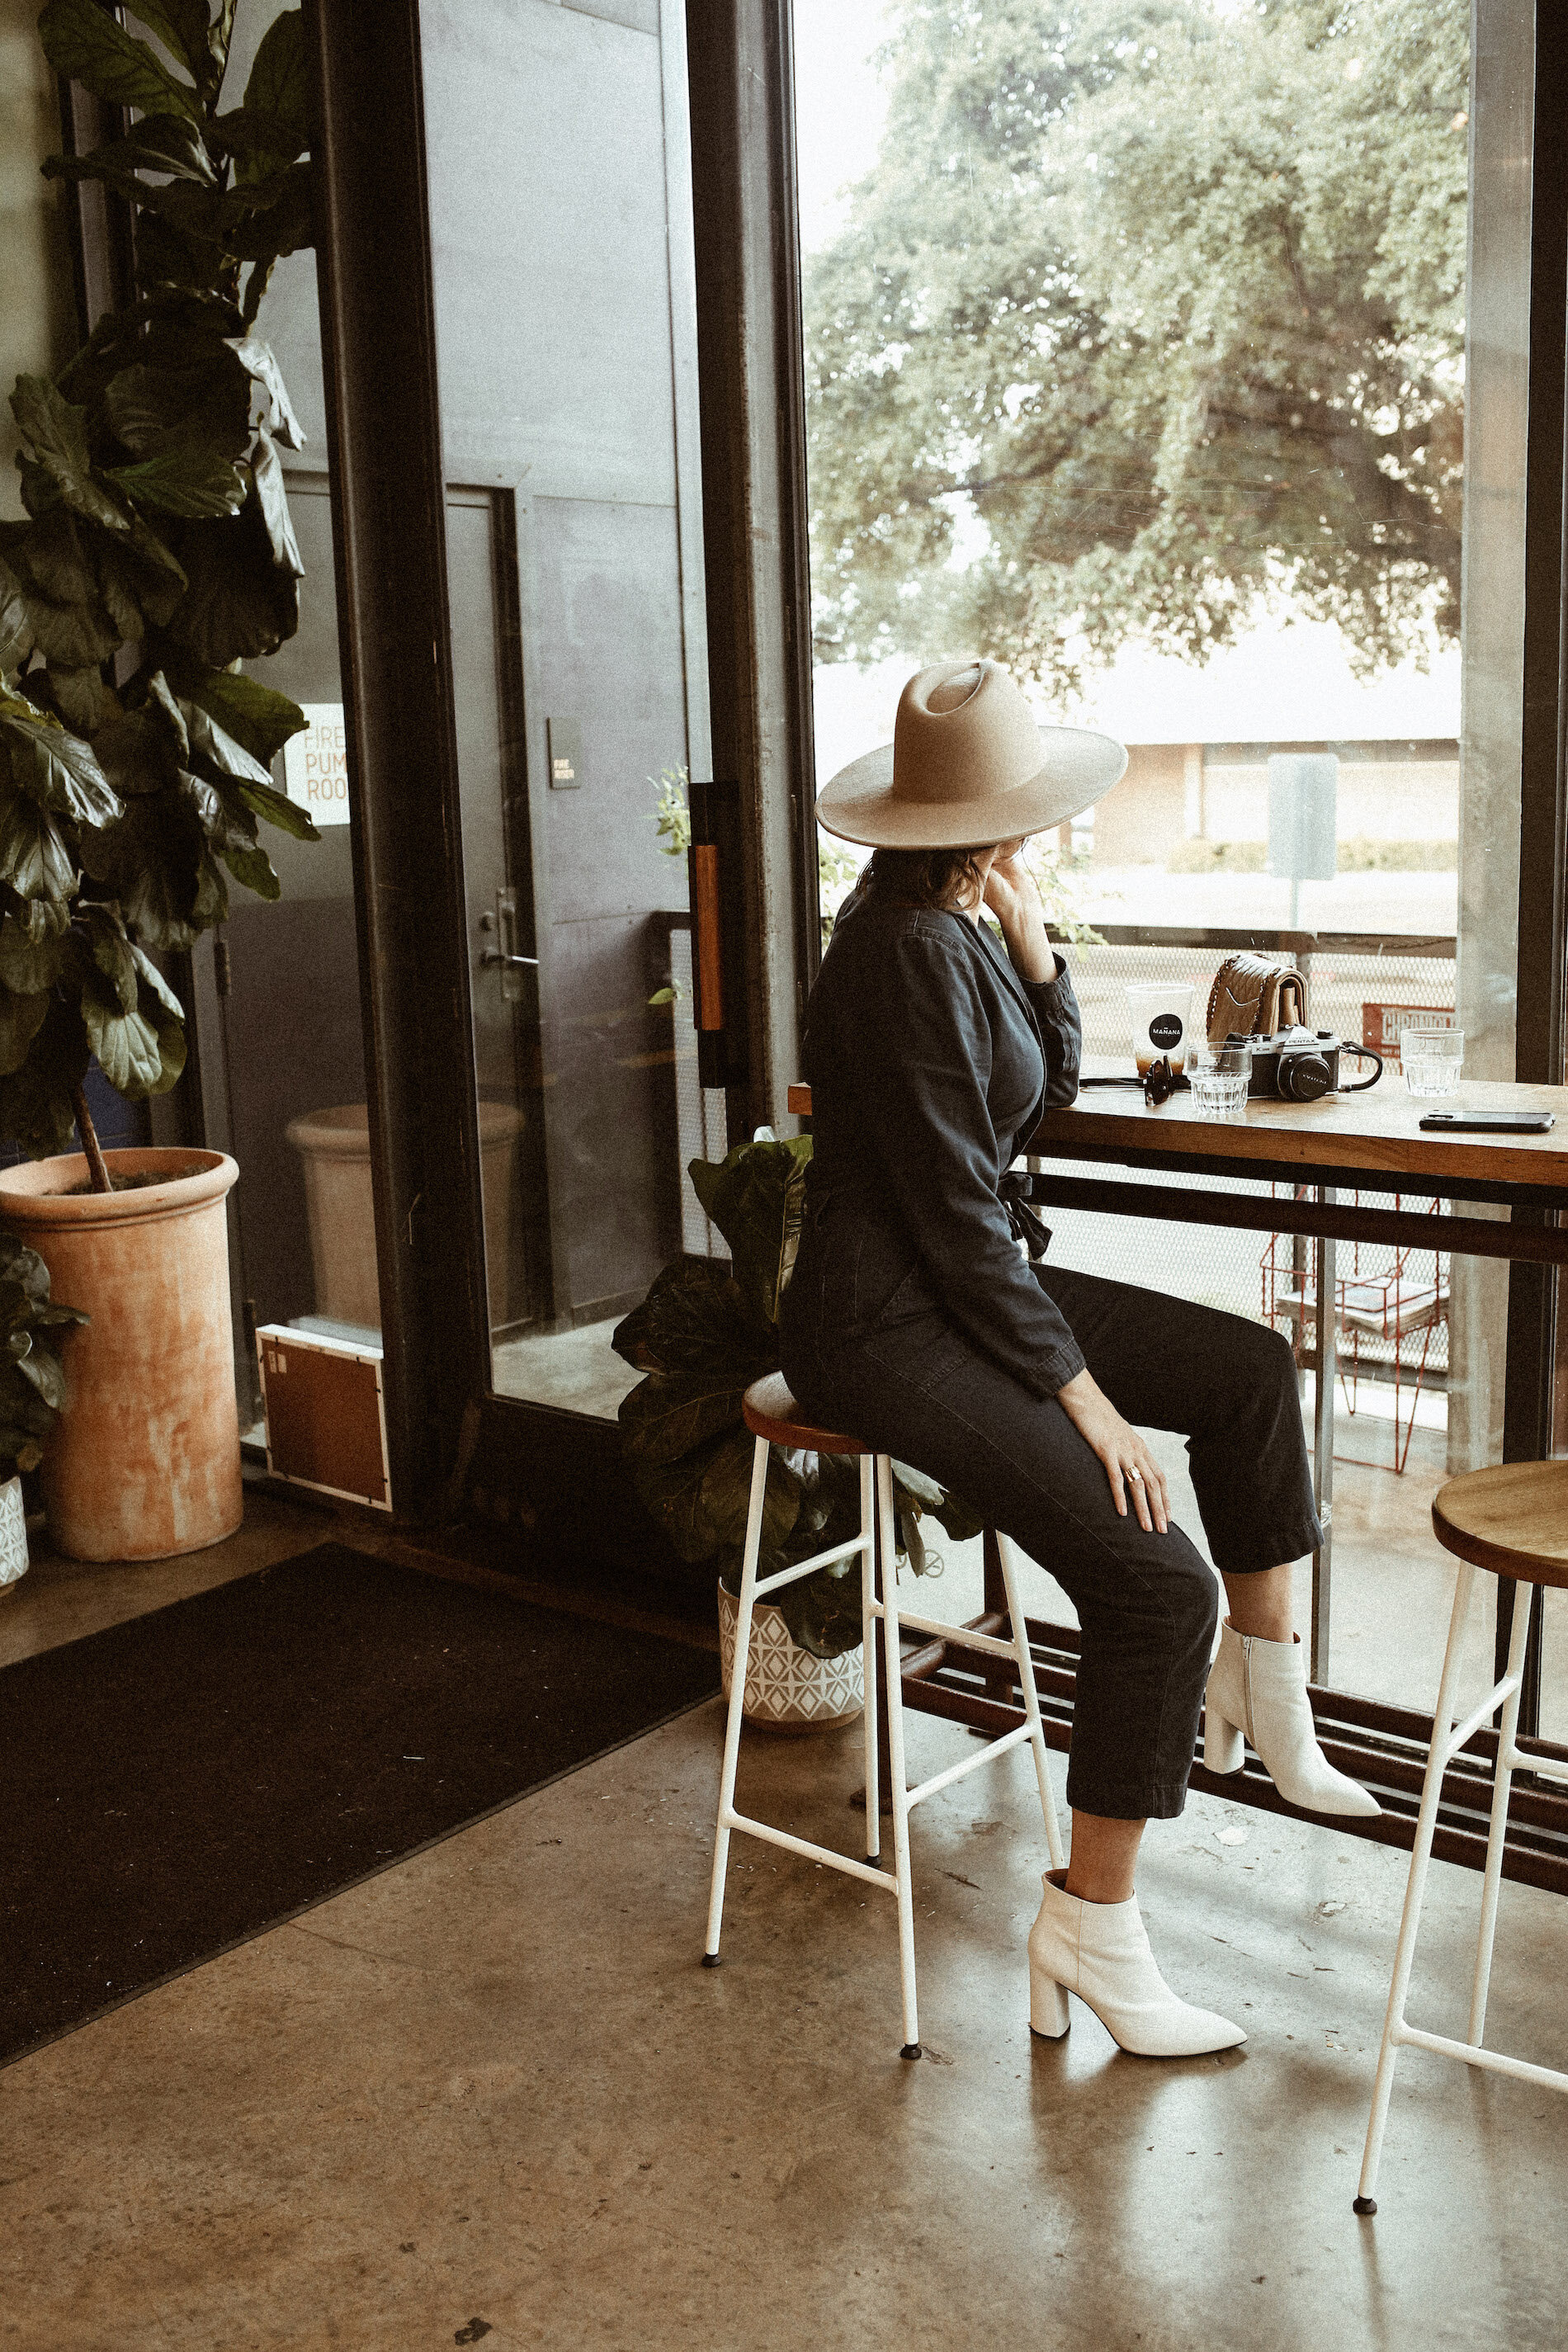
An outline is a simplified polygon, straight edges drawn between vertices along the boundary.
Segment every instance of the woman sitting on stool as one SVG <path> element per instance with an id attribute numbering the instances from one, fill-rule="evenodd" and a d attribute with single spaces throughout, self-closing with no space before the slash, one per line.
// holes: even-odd
<path id="1" fill-rule="evenodd" d="M 1037 891 L 1018 855 L 1025 838 L 1099 801 L 1124 770 L 1125 751 L 1104 736 L 1037 725 L 1021 691 L 988 659 L 926 668 L 903 688 L 892 744 L 840 772 L 817 803 L 824 827 L 877 851 L 838 920 L 810 1001 L 805 1053 L 815 1128 L 805 1233 L 782 1314 L 782 1369 L 806 1414 L 923 1470 L 980 1508 L 1057 1579 L 1078 1610 L 1082 1644 L 1068 1786 L 1073 1835 L 1067 1873 L 1048 1874 L 1029 1944 L 1032 2026 L 1051 2038 L 1067 2031 L 1068 1990 L 1087 2000 L 1123 2048 L 1151 2055 L 1194 2054 L 1242 2042 L 1240 2027 L 1176 1999 L 1154 1965 L 1132 1889 L 1144 1821 L 1182 1811 L 1207 1678 L 1209 1765 L 1238 1769 L 1245 1729 L 1284 1796 L 1317 1812 L 1374 1814 L 1372 1796 L 1327 1763 L 1315 1736 L 1291 1615 L 1291 1563 L 1320 1542 L 1289 1344 L 1248 1319 L 1027 1258 L 1048 1236 L 999 1195 L 999 1181 L 1048 1108 L 1073 1101 L 1082 1032 L 1069 977 L 1049 943 Z M 1212 1572 L 1169 1516 L 1166 1482 L 1138 1426 L 1184 1434 L 1203 1527 L 1230 1605 L 1210 1673 L 1217 1601 Z M 979 919 L 984 906 L 1000 922 L 1005 955 Z"/>

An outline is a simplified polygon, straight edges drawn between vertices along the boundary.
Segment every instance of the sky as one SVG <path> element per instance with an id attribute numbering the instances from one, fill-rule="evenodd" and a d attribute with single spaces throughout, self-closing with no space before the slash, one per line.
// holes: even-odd
<path id="1" fill-rule="evenodd" d="M 803 245 L 809 253 L 830 242 L 844 216 L 840 189 L 864 175 L 875 162 L 887 104 L 871 61 L 872 54 L 886 37 L 888 0 L 795 0 L 797 161 Z"/>

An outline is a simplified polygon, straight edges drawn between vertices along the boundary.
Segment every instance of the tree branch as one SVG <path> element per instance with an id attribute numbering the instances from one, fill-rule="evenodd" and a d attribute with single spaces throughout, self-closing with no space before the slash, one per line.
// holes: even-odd
<path id="1" fill-rule="evenodd" d="M 72 1089 L 72 1104 L 84 1152 L 88 1161 L 91 1188 L 94 1192 L 107 1193 L 112 1191 L 112 1183 L 88 1104 L 84 1086 L 79 1085 Z"/>

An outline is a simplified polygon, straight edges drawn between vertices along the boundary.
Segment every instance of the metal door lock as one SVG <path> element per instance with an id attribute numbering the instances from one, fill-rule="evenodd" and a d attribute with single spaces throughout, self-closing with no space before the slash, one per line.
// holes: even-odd
<path id="1" fill-rule="evenodd" d="M 517 908 L 515 890 L 505 886 L 496 892 L 496 908 L 493 915 L 488 911 L 479 918 L 480 931 L 498 934 L 501 945 L 483 948 L 479 958 L 481 966 L 500 968 L 503 998 L 510 1003 L 521 1002 L 523 995 L 522 971 L 538 968 L 538 958 L 517 953 L 515 947 Z"/>

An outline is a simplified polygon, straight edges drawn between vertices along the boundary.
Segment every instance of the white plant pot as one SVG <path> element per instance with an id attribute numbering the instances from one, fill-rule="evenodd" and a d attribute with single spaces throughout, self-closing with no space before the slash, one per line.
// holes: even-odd
<path id="1" fill-rule="evenodd" d="M 17 1475 L 0 1486 L 0 1598 L 14 1589 L 26 1571 L 30 1562 L 21 1480 Z"/>
<path id="2" fill-rule="evenodd" d="M 818 1660 L 795 1643 L 783 1617 L 775 1606 L 764 1601 L 754 1606 L 743 1711 L 746 1720 L 775 1728 L 803 1730 L 829 1727 L 854 1720 L 864 1709 L 863 1652 L 858 1647 L 827 1660 Z M 720 1582 L 718 1601 L 723 1691 L 727 1701 L 731 1693 L 739 1602 Z"/>

